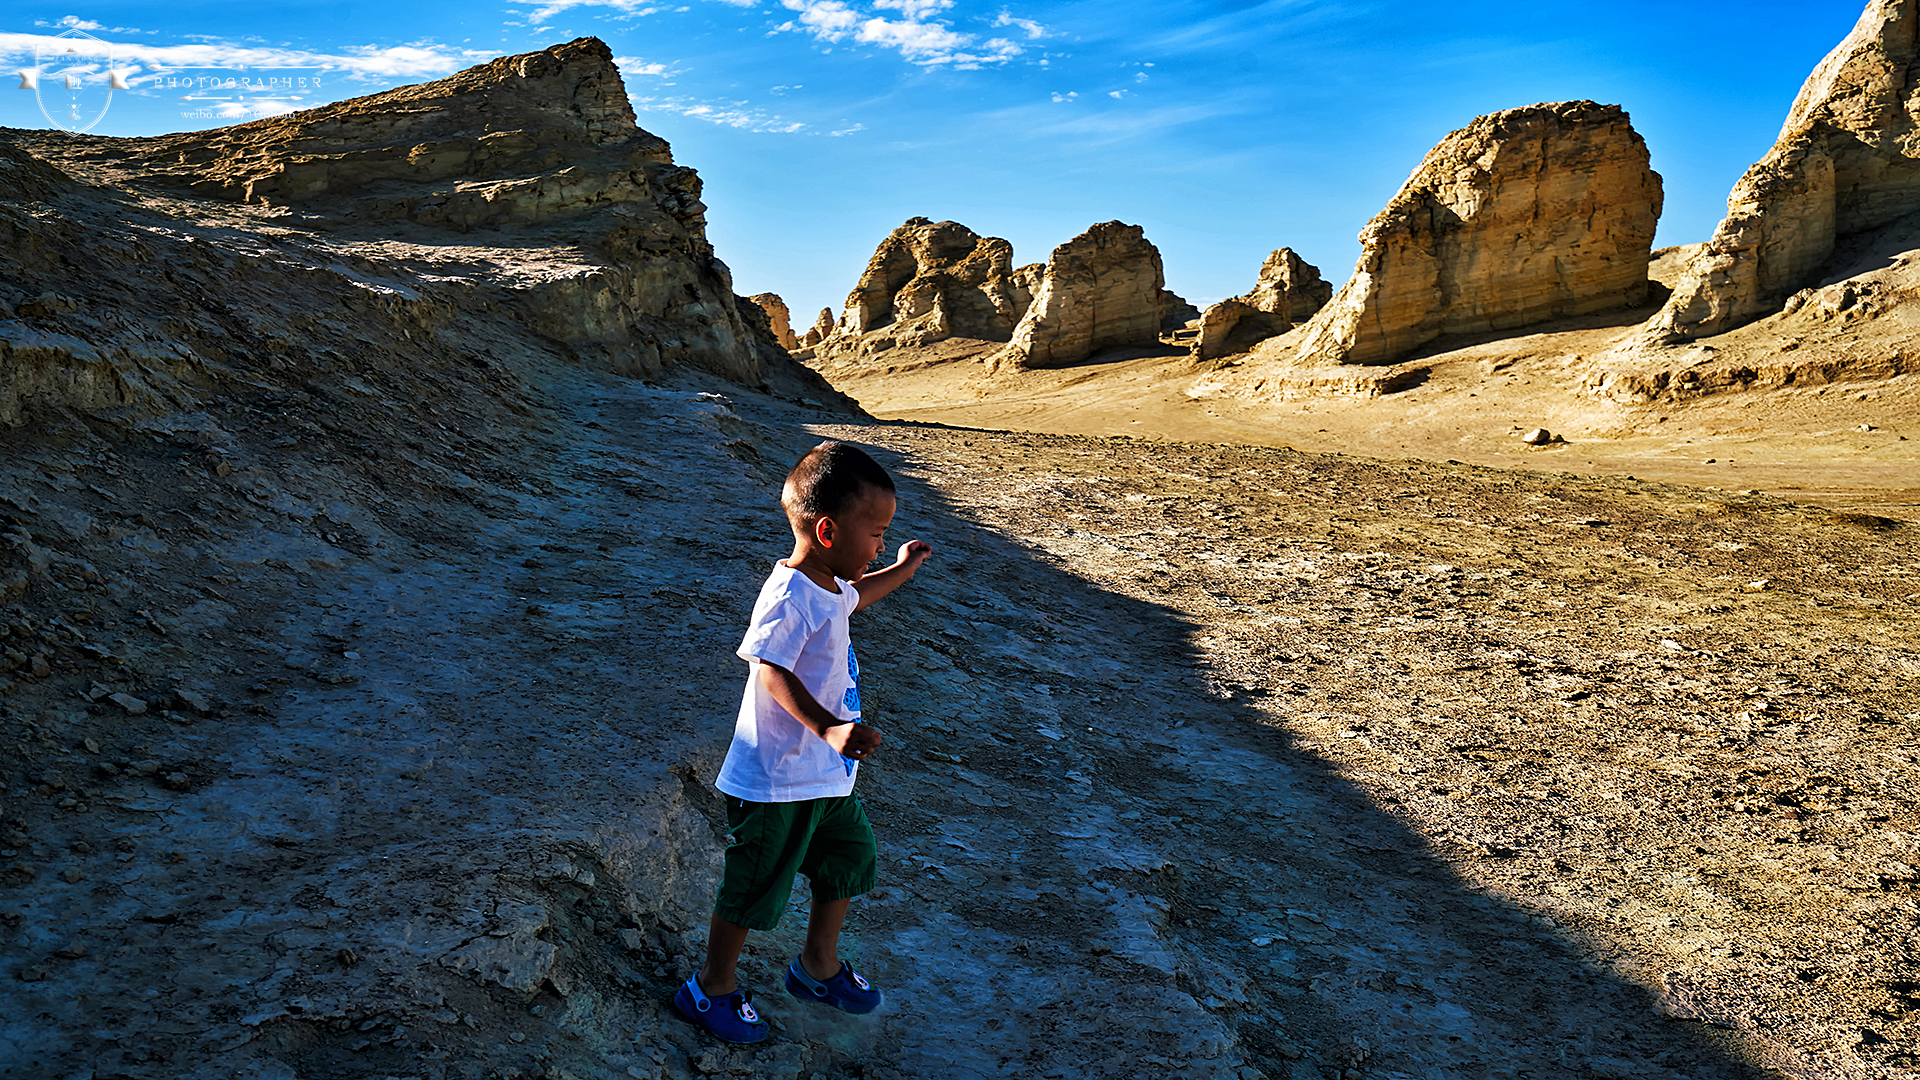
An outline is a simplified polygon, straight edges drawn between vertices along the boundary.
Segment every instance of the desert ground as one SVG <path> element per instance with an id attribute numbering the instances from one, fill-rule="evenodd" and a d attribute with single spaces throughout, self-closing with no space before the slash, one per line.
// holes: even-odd
<path id="1" fill-rule="evenodd" d="M 1579 391 L 1594 356 L 1642 321 L 1656 306 L 1464 344 L 1450 342 L 1407 364 L 1422 372 L 1416 385 L 1378 397 L 1251 398 L 1212 389 L 1235 364 L 1196 363 L 1173 338 L 1163 348 L 1132 350 L 1061 370 L 1019 370 L 993 364 L 994 345 L 979 342 L 952 361 L 836 376 L 837 384 L 878 417 L 1013 430 L 1287 446 L 1306 451 L 1459 462 L 1495 467 L 1610 476 L 1632 475 L 1729 490 L 1754 489 L 1783 498 L 1905 518 L 1920 516 L 1920 378 L 1863 377 L 1717 393 L 1685 401 L 1625 402 Z M 1518 437 L 1541 427 L 1565 440 L 1536 448 Z M 1763 325 L 1747 333 L 1764 349 L 1773 344 Z"/>
<path id="2" fill-rule="evenodd" d="M 284 398 L 119 430 L 76 421 L 15 441 L 5 490 L 26 597 L 8 602 L 9 650 L 23 659 L 8 705 L 6 1076 L 1488 1077 L 1493 1076 L 1920 1076 L 1913 1058 L 1916 668 L 1914 531 L 1905 521 L 1780 497 L 1620 476 L 1317 453 L 1290 448 L 851 421 L 709 380 L 661 384 L 549 370 L 482 400 L 451 398 L 368 460 L 342 456 L 382 406 Z M 885 747 L 862 778 L 883 851 L 883 887 L 857 906 L 849 953 L 893 998 L 870 1019 L 809 1017 L 777 992 L 801 919 L 754 943 L 743 971 L 779 1028 L 772 1046 L 721 1048 L 673 1017 L 665 1002 L 698 948 L 724 820 L 706 784 L 723 752 L 743 668 L 731 654 L 759 578 L 786 547 L 774 494 L 788 460 L 825 435 L 872 445 L 903 480 L 894 540 L 929 539 L 935 561 L 854 627 Z"/>

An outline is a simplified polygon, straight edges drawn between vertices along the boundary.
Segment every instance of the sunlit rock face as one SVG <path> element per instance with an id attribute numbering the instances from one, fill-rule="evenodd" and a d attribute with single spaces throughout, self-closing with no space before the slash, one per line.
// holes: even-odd
<path id="1" fill-rule="evenodd" d="M 1244 350 L 1311 317 L 1332 298 L 1332 286 L 1322 278 L 1318 269 L 1285 246 L 1272 252 L 1263 263 L 1255 287 L 1246 294 L 1214 304 L 1201 314 L 1200 333 L 1194 347 L 1198 359 L 1214 359 Z"/>
<path id="2" fill-rule="evenodd" d="M 1872 0 L 1851 32 L 1816 68 L 1802 88 L 1772 149 L 1737 182 L 1728 199 L 1728 212 L 1708 244 L 1689 263 L 1667 304 L 1643 329 L 1642 340 L 1661 345 L 1720 333 L 1779 309 L 1785 298 L 1808 285 L 1841 240 L 1880 228 L 1920 208 L 1920 125 L 1915 121 L 1917 33 L 1920 29 L 1920 1 Z"/>
<path id="3" fill-rule="evenodd" d="M 1111 221 L 1096 225 L 1052 251 L 1031 305 L 1014 331 L 1008 353 L 1020 367 L 1050 367 L 1071 364 L 1108 349 L 1156 344 L 1168 301 L 1159 252 L 1145 237 L 1140 226 Z"/>
<path id="4" fill-rule="evenodd" d="M 667 142 L 637 127 L 618 69 L 605 43 L 587 37 L 535 53 L 504 57 L 443 79 L 231 127 L 142 139 L 85 141 L 77 157 L 139 167 L 143 181 L 204 198 L 275 208 L 285 224 L 342 239 L 469 247 L 480 260 L 504 261 L 509 249 L 521 265 L 503 280 L 523 320 L 588 363 L 642 375 L 683 363 L 748 383 L 760 383 L 774 354 L 742 321 L 734 304 L 730 274 L 707 241 L 699 176 L 673 162 Z"/>
<path id="5" fill-rule="evenodd" d="M 1483 116 L 1449 135 L 1430 151 L 1403 187 L 1359 236 L 1363 251 L 1352 277 L 1302 331 L 1300 359 L 1345 364 L 1390 364 L 1438 337 L 1513 329 L 1556 319 L 1634 306 L 1645 301 L 1650 248 L 1662 204 L 1661 179 L 1650 167 L 1646 145 L 1620 107 L 1576 101 L 1528 106 Z"/>
<path id="6" fill-rule="evenodd" d="M 851 292 L 837 324 L 825 310 L 815 328 L 815 363 L 856 363 L 895 348 L 916 348 L 955 338 L 1005 343 L 1031 302 L 1040 267 L 1013 267 L 1011 244 L 1001 238 L 980 236 L 961 223 L 915 217 L 893 231 L 880 244 Z"/>

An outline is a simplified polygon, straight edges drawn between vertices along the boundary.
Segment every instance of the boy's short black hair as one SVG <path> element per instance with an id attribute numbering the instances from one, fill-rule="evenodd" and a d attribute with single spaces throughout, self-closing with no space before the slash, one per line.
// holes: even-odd
<path id="1" fill-rule="evenodd" d="M 891 493 L 895 491 L 894 482 L 884 468 L 858 447 L 842 442 L 831 440 L 818 444 L 800 459 L 786 477 L 781 500 L 790 520 L 801 526 L 807 526 L 821 518 L 838 516 L 868 486 Z"/>

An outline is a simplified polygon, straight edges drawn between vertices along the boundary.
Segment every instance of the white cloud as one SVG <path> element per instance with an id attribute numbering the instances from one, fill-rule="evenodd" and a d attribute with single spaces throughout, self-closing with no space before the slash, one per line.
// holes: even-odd
<path id="1" fill-rule="evenodd" d="M 670 78 L 677 74 L 669 65 L 655 62 L 647 62 L 638 57 L 617 57 L 613 60 L 624 77 L 642 76 Z"/>
<path id="2" fill-rule="evenodd" d="M 878 9 L 898 11 L 909 20 L 920 21 L 935 13 L 953 7 L 953 0 L 873 0 L 873 6 Z"/>
<path id="3" fill-rule="evenodd" d="M 1108 96 L 1115 99 L 1121 99 L 1126 95 L 1127 91 L 1121 90 L 1108 91 Z"/>
<path id="4" fill-rule="evenodd" d="M 1057 92 L 1052 93 L 1051 100 L 1057 103 L 1074 101 L 1079 95 L 1075 92 L 1069 91 L 1064 94 Z"/>
<path id="5" fill-rule="evenodd" d="M 992 25 L 996 28 L 1011 26 L 1017 27 L 1026 33 L 1029 39 L 1039 39 L 1047 36 L 1047 31 L 1043 25 L 1033 20 L 1013 16 L 1006 9 L 1002 9 L 996 18 Z"/>
<path id="6" fill-rule="evenodd" d="M 797 133 L 806 129 L 806 123 L 791 120 L 750 107 L 746 101 L 706 102 L 693 99 L 649 96 L 632 98 L 631 103 L 637 112 L 654 112 L 678 115 L 716 124 L 754 132 L 786 134 Z"/>
<path id="7" fill-rule="evenodd" d="M 299 69 L 371 80 L 442 76 L 493 57 L 493 53 L 453 49 L 429 43 L 386 47 L 358 46 L 336 53 L 213 42 L 177 45 L 107 42 L 116 67 L 137 68 L 152 74 L 187 69 L 246 69 L 257 73 L 267 69 Z M 45 53 L 72 46 L 76 39 L 34 34 L 0 33 L 0 57 L 31 63 L 37 48 Z M 105 60 L 104 48 L 92 54 Z"/>
<path id="8" fill-rule="evenodd" d="M 102 24 L 87 20 L 83 20 L 76 16 L 69 15 L 59 20 L 59 25 L 72 29 L 87 31 L 98 30 L 103 28 Z"/>
<path id="9" fill-rule="evenodd" d="M 852 134 L 861 131 L 866 130 L 864 124 L 855 123 L 852 126 L 831 131 L 829 135 L 835 137 L 840 137 Z"/>
<path id="10" fill-rule="evenodd" d="M 664 9 L 649 0 L 511 0 L 516 3 L 534 8 L 526 15 L 529 22 L 540 23 L 577 8 L 589 7 L 613 9 L 616 14 L 631 17 L 640 17 L 653 14 Z M 733 4 L 737 0 L 723 0 Z"/>
<path id="11" fill-rule="evenodd" d="M 1144 83 L 1149 81 L 1149 75 L 1144 71 L 1142 72 L 1137 72 L 1134 77 L 1136 83 Z"/>
<path id="12" fill-rule="evenodd" d="M 781 6 L 798 14 L 796 19 L 775 28 L 775 32 L 800 30 L 827 44 L 854 43 L 894 50 L 910 62 L 924 66 L 946 65 L 965 70 L 1006 62 L 1024 51 L 1022 46 L 1005 38 L 993 38 L 977 44 L 975 35 L 955 30 L 948 23 L 930 18 L 935 13 L 952 7 L 952 0 L 869 0 L 875 9 L 899 11 L 904 17 L 897 20 L 872 14 L 844 0 L 780 0 Z"/>

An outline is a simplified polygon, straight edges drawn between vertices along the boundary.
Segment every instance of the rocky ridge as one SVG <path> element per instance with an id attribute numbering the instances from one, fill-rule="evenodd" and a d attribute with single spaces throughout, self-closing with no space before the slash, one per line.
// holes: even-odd
<path id="1" fill-rule="evenodd" d="M 771 339 L 753 334 L 740 318 L 727 269 L 707 242 L 699 177 L 673 162 L 667 143 L 637 127 L 609 49 L 597 39 L 586 38 L 535 53 L 496 60 L 441 80 L 226 128 L 143 139 L 61 138 L 22 132 L 9 135 L 11 143 L 83 178 L 98 174 L 153 199 L 235 204 L 256 211 L 245 220 L 268 222 L 277 237 L 312 246 L 311 270 L 322 279 L 355 262 L 370 268 L 389 257 L 432 263 L 434 281 L 378 294 L 404 305 L 426 297 L 444 306 L 505 309 L 529 331 L 583 363 L 639 375 L 657 375 L 672 365 L 692 365 L 744 383 L 810 381 Z M 149 252 L 168 241 L 162 229 L 135 231 L 129 263 L 145 276 L 167 273 Z M 369 291 L 347 271 L 336 284 L 349 296 Z M 102 238 L 95 242 L 126 248 L 128 240 Z"/>

